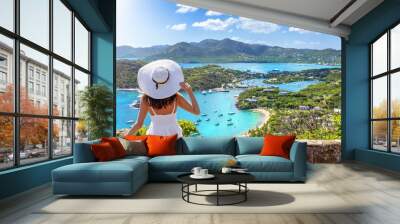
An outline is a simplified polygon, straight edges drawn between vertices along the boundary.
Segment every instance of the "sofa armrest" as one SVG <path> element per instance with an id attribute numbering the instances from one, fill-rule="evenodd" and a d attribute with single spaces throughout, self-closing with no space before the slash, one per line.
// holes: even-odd
<path id="1" fill-rule="evenodd" d="M 291 148 L 290 155 L 290 159 L 293 163 L 294 169 L 293 174 L 294 172 L 293 177 L 295 181 L 305 181 L 306 179 L 307 165 L 306 163 L 307 159 L 307 152 L 306 154 L 307 147 L 307 143 L 305 142 L 296 142 L 298 141 L 294 142 Z"/>
<path id="2" fill-rule="evenodd" d="M 73 163 L 78 163 L 95 162 L 96 160 L 91 150 L 91 145 L 94 144 L 100 143 L 100 140 L 93 140 L 95 141 L 91 141 L 79 143 L 75 143 L 74 148 L 73 159 Z"/>

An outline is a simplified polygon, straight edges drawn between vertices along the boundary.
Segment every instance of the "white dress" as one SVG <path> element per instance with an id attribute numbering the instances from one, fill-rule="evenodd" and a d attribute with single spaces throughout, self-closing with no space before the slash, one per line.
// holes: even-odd
<path id="1" fill-rule="evenodd" d="M 151 123 L 148 129 L 146 134 L 148 135 L 169 136 L 177 134 L 179 138 L 183 137 L 182 129 L 179 125 L 177 121 L 176 114 L 176 101 L 174 101 L 174 108 L 171 114 L 161 115 L 162 114 L 158 115 L 151 106 L 150 108 L 154 115 L 153 116 L 150 112 Z"/>

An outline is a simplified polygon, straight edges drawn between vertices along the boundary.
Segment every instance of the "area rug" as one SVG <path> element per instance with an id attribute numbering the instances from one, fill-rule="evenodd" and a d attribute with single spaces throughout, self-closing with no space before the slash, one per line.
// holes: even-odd
<path id="1" fill-rule="evenodd" d="M 267 184 L 263 183 L 257 184 L 248 184 L 249 190 L 247 201 L 237 205 L 217 206 L 209 206 L 190 204 L 182 200 L 181 195 L 181 185 L 174 183 L 151 183 L 146 185 L 132 197 L 74 197 L 68 196 L 60 197 L 56 197 L 55 200 L 41 207 L 36 213 L 69 214 L 92 214 L 105 213 L 109 214 L 142 213 L 360 213 L 360 209 L 357 205 L 345 201 L 333 193 L 318 185 L 314 184 Z M 210 196 L 206 197 L 200 197 L 194 196 L 190 199 L 199 203 L 206 203 L 211 204 L 215 203 L 215 197 Z M 228 203 L 238 199 L 234 197 L 225 197 L 222 202 Z M 202 185 L 198 190 L 205 190 L 215 188 L 215 186 L 206 186 Z"/>

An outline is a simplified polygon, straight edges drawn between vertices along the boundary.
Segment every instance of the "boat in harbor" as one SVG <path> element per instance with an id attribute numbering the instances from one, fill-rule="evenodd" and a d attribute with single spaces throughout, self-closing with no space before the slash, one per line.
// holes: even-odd
<path id="1" fill-rule="evenodd" d="M 232 115 L 236 114 L 234 113 L 236 112 L 230 112 L 227 114 Z"/>
<path id="2" fill-rule="evenodd" d="M 200 92 L 202 93 L 200 94 L 206 95 L 207 92 L 204 90 Z"/>
<path id="3" fill-rule="evenodd" d="M 211 93 L 214 92 L 210 89 L 209 88 L 208 93 Z"/>
<path id="4" fill-rule="evenodd" d="M 232 126 L 233 124 L 234 123 L 230 122 L 226 124 L 229 126 Z"/>
<path id="5" fill-rule="evenodd" d="M 230 119 L 227 119 L 227 121 L 232 121 L 232 118 L 228 118 Z"/>
<path id="6" fill-rule="evenodd" d="M 220 124 L 221 123 L 216 123 L 215 126 L 219 126 Z"/>
<path id="7" fill-rule="evenodd" d="M 125 122 L 129 124 L 130 123 L 134 123 L 136 121 L 132 120 L 129 120 Z"/>
<path id="8" fill-rule="evenodd" d="M 135 109 L 139 109 L 140 107 L 140 101 L 138 100 L 134 100 L 130 105 L 129 103 L 129 107 Z"/>
<path id="9" fill-rule="evenodd" d="M 219 114 L 218 117 L 222 117 L 223 115 L 224 114 Z"/>
<path id="10" fill-rule="evenodd" d="M 210 118 L 208 118 L 204 121 L 210 121 Z"/>
<path id="11" fill-rule="evenodd" d="M 207 114 L 201 114 L 201 116 L 207 116 Z"/>
<path id="12" fill-rule="evenodd" d="M 198 119 L 197 122 L 201 122 L 201 119 Z"/>

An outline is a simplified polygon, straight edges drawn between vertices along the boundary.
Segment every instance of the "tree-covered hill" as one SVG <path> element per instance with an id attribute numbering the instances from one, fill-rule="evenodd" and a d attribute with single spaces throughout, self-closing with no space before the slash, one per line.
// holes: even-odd
<path id="1" fill-rule="evenodd" d="M 334 64 L 340 64 L 340 59 L 341 55 L 340 50 L 328 49 L 319 50 L 311 49 L 305 49 L 287 48 L 257 44 L 250 44 L 226 38 L 222 40 L 205 39 L 199 42 L 180 42 L 173 45 L 166 45 L 141 48 L 137 48 L 126 46 L 121 46 L 117 48 L 117 58 L 138 58 L 148 61 L 157 59 L 168 58 L 181 63 L 195 62 L 206 63 L 244 62 L 287 63 L 311 63 Z"/>
<path id="2" fill-rule="evenodd" d="M 229 69 L 225 69 L 219 66 L 215 65 L 208 65 L 201 67 L 187 69 L 183 69 L 186 81 L 192 86 L 194 90 L 205 90 L 220 87 L 224 85 L 229 84 L 238 80 L 242 80 L 247 78 L 264 77 L 266 74 L 245 72 Z M 117 60 L 117 88 L 137 88 L 137 73 L 141 66 L 142 66 L 146 63 L 142 61 L 126 60 Z"/>
<path id="3" fill-rule="evenodd" d="M 301 106 L 306 106 L 311 108 L 318 107 L 322 109 L 329 109 L 340 108 L 341 96 L 341 82 L 339 70 L 331 70 L 329 74 L 324 79 L 324 81 L 310 86 L 298 92 L 286 92 L 282 93 L 279 89 L 265 91 L 267 89 L 259 87 L 246 90 L 239 95 L 237 106 L 241 109 L 248 109 L 260 107 L 265 107 L 271 109 L 297 109 Z"/>

